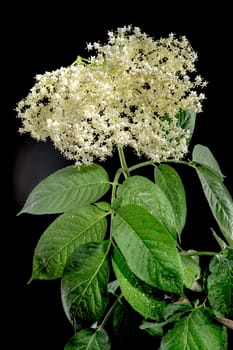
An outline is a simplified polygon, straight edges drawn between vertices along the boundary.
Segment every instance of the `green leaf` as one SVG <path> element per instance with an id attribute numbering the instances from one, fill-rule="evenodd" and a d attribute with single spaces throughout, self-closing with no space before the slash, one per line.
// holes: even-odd
<path id="1" fill-rule="evenodd" d="M 190 256 L 181 255 L 181 258 L 184 270 L 184 283 L 187 288 L 191 289 L 193 285 L 198 278 L 200 278 L 201 270 L 198 262 L 194 257 Z"/>
<path id="2" fill-rule="evenodd" d="M 146 318 L 148 318 L 156 320 L 160 320 L 163 315 L 165 305 L 165 301 L 157 300 L 153 295 L 153 289 L 149 286 L 144 283 L 140 282 L 130 270 L 127 265 L 124 259 L 117 249 L 114 247 L 114 254 L 112 262 L 114 271 L 116 275 L 118 281 L 120 285 L 121 290 L 125 298 L 132 307 L 136 311 Z"/>
<path id="3" fill-rule="evenodd" d="M 218 224 L 225 238 L 229 245 L 233 244 L 233 202 L 230 194 L 225 186 L 219 177 L 216 173 L 205 167 L 200 165 L 195 168 L 199 177 L 204 193 L 211 209 L 212 213 Z"/>
<path id="4" fill-rule="evenodd" d="M 120 208 L 113 220 L 113 225 L 112 232 L 115 240 L 129 267 L 136 276 L 150 285 L 162 290 L 182 294 L 183 280 L 183 268 L 179 254 L 176 248 L 176 245 L 169 233 L 159 221 L 144 208 L 134 205 L 128 205 Z"/>
<path id="5" fill-rule="evenodd" d="M 67 317 L 74 326 L 77 329 L 89 326 L 94 322 L 99 320 L 103 313 L 108 302 L 108 293 L 107 288 L 109 277 L 109 262 L 107 258 L 109 247 L 109 241 L 105 241 L 100 243 L 94 242 L 89 242 L 78 247 L 70 257 L 67 263 L 61 282 L 61 291 L 63 307 Z"/>
<path id="6" fill-rule="evenodd" d="M 180 109 L 176 116 L 178 120 L 178 127 L 179 125 L 182 129 L 187 130 L 190 132 L 190 135 L 188 139 L 187 138 L 188 143 L 189 143 L 191 139 L 195 128 L 196 118 L 196 114 L 192 112 Z"/>
<path id="7" fill-rule="evenodd" d="M 33 262 L 33 270 L 31 280 L 36 279 L 54 279 L 62 276 L 66 263 L 68 258 L 78 246 L 84 243 L 95 241 L 100 241 L 104 239 L 106 233 L 107 227 L 106 213 L 91 205 L 80 209 L 74 213 L 65 213 L 58 217 L 46 230 L 39 240 L 34 253 Z"/>
<path id="8" fill-rule="evenodd" d="M 209 268 L 211 273 L 208 277 L 207 281 L 208 297 L 211 307 L 223 316 L 233 318 L 233 257 L 223 256 L 225 255 L 217 255 L 211 260 Z"/>
<path id="9" fill-rule="evenodd" d="M 133 204 L 138 205 L 146 209 L 162 223 L 168 230 L 172 235 L 175 239 L 177 234 L 175 218 L 173 210 L 170 202 L 167 197 L 159 187 L 159 186 L 148 179 L 142 176 L 132 176 L 125 180 L 123 184 L 119 186 L 117 192 L 117 196 L 122 199 L 121 206 L 129 204 Z"/>
<path id="10" fill-rule="evenodd" d="M 177 321 L 182 316 L 186 313 L 191 311 L 193 308 L 192 304 L 187 301 L 188 302 L 181 301 L 183 302 L 178 301 L 176 302 L 175 302 L 167 304 L 165 311 L 164 316 L 166 320 L 166 324 L 172 322 Z"/>
<path id="11" fill-rule="evenodd" d="M 161 322 L 151 323 L 153 322 L 143 322 L 140 328 L 145 330 L 150 334 L 153 336 L 162 336 L 163 334 L 163 327 L 168 325 L 169 323 L 173 323 L 189 312 L 192 311 L 193 307 L 190 302 L 183 301 L 181 302 L 176 302 L 167 304 L 164 311 L 164 315 L 165 321 Z"/>
<path id="12" fill-rule="evenodd" d="M 142 330 L 146 330 L 145 331 L 152 336 L 156 337 L 157 336 L 163 336 L 163 328 L 161 323 L 155 323 L 143 321 L 143 323 L 138 327 Z"/>
<path id="13" fill-rule="evenodd" d="M 104 329 L 100 329 L 96 330 L 92 329 L 82 329 L 82 330 L 78 332 L 69 340 L 64 349 L 65 350 L 110 350 L 111 348 L 109 339 L 108 335 Z"/>
<path id="14" fill-rule="evenodd" d="M 112 210 L 111 206 L 108 202 L 100 201 L 101 202 L 96 202 L 95 205 L 100 209 L 103 211 L 110 212 Z"/>
<path id="15" fill-rule="evenodd" d="M 209 149 L 209 148 L 200 144 L 196 144 L 194 148 L 192 154 L 192 160 L 195 162 L 205 166 L 211 169 L 217 173 L 222 179 L 224 176 L 222 173 L 218 163 L 212 153 Z"/>
<path id="16" fill-rule="evenodd" d="M 165 163 L 155 167 L 155 179 L 156 183 L 164 193 L 168 199 L 171 204 L 172 208 L 175 218 L 177 232 L 180 236 L 186 221 L 187 208 L 186 205 L 186 199 L 184 187 L 181 179 L 175 169 Z"/>
<path id="17" fill-rule="evenodd" d="M 166 335 L 163 338 L 161 343 L 160 350 L 210 350 L 220 350 L 224 349 L 225 341 L 226 341 L 222 327 L 216 324 L 212 324 L 210 320 L 200 308 L 190 313 L 189 315 L 183 318 L 175 324 L 174 328 L 168 331 Z"/>
<path id="18" fill-rule="evenodd" d="M 91 165 L 69 166 L 57 171 L 49 176 L 38 184 L 29 195 L 23 208 L 19 214 L 23 213 L 38 214 L 51 214 L 75 211 L 78 209 L 94 202 L 101 198 L 108 190 L 110 186 L 107 172 L 101 166 L 94 164 Z"/>
<path id="19" fill-rule="evenodd" d="M 217 233 L 211 228 L 212 233 L 214 237 L 219 245 L 221 249 L 221 250 L 225 250 L 227 247 L 227 245 L 223 239 L 217 235 Z"/>

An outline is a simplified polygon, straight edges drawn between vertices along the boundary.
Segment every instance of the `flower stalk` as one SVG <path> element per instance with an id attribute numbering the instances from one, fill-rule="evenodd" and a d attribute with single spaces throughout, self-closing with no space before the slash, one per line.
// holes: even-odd
<path id="1" fill-rule="evenodd" d="M 123 173 L 126 179 L 127 178 L 130 176 L 130 171 L 127 165 L 125 157 L 123 148 L 122 147 L 118 147 L 118 152 L 121 166 Z"/>

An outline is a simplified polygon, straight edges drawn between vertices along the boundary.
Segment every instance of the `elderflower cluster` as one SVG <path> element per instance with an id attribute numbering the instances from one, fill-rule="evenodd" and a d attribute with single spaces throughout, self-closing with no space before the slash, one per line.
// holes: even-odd
<path id="1" fill-rule="evenodd" d="M 155 41 L 139 29 L 128 26 L 108 33 L 108 43 L 104 45 L 96 43 L 86 45 L 88 50 L 94 50 L 95 55 L 86 60 L 79 58 L 71 66 L 36 76 L 36 83 L 26 98 L 18 103 L 16 110 L 23 123 L 20 132 L 29 132 L 31 136 L 39 140 L 51 139 L 56 147 L 69 159 L 73 159 L 78 163 L 89 164 L 95 159 L 103 160 L 112 155 L 116 147 L 130 147 L 134 149 L 138 156 L 144 156 L 156 162 L 182 158 L 187 151 L 187 140 L 190 134 L 178 125 L 177 112 L 181 109 L 197 113 L 201 111 L 204 94 L 196 92 L 197 88 L 202 88 L 206 84 L 199 75 L 194 76 L 195 68 L 194 64 L 197 58 L 196 54 L 185 37 L 177 38 L 172 34 L 167 37 Z"/>

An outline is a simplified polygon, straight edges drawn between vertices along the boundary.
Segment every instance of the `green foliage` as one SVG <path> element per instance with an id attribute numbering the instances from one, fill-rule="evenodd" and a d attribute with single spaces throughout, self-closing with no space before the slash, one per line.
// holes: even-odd
<path id="1" fill-rule="evenodd" d="M 200 309 L 197 309 L 192 311 L 189 315 L 184 317 L 180 320 L 176 322 L 174 327 L 164 336 L 161 343 L 160 350 L 192 350 L 210 350 L 208 349 L 217 350 L 224 349 L 225 336 L 221 326 L 211 323 L 210 319 L 206 315 L 204 310 Z"/>
<path id="2" fill-rule="evenodd" d="M 103 329 L 93 330 L 95 329 L 83 329 L 74 335 L 69 341 L 66 345 L 64 350 L 110 350 L 111 348 L 109 339 L 107 334 L 105 330 Z"/>
<path id="3" fill-rule="evenodd" d="M 94 242 L 86 243 L 78 247 L 70 257 L 65 268 L 61 282 L 61 291 L 63 306 L 68 319 L 69 319 L 76 329 L 79 329 L 86 326 L 91 326 L 92 323 L 100 319 L 107 305 L 108 301 L 107 285 L 109 278 L 109 263 L 107 259 L 107 254 L 109 246 L 108 240 L 100 243 Z"/>
<path id="4" fill-rule="evenodd" d="M 190 302 L 187 301 L 189 300 L 181 300 L 183 301 L 178 301 L 173 303 L 169 303 L 166 307 L 164 316 L 166 321 L 164 322 L 167 323 L 173 322 L 179 320 L 180 317 L 184 315 L 184 314 L 193 310 L 193 307 Z"/>
<path id="5" fill-rule="evenodd" d="M 160 222 L 160 221 L 150 214 L 147 210 L 142 207 L 134 205 L 127 205 L 121 207 L 113 219 L 113 236 L 121 252 L 125 258 L 129 267 L 136 276 L 150 285 L 165 291 L 172 292 L 179 294 L 183 294 L 182 288 L 183 286 L 183 269 L 180 257 L 174 241 L 170 234 Z"/>
<path id="6" fill-rule="evenodd" d="M 212 153 L 208 148 L 208 147 L 198 144 L 194 147 L 192 154 L 192 160 L 197 163 L 209 168 L 210 170 L 214 171 L 223 179 L 224 176 L 223 175 L 220 168 L 218 163 Z"/>
<path id="7" fill-rule="evenodd" d="M 108 190 L 110 186 L 107 172 L 103 168 L 95 164 L 87 166 L 83 165 L 79 167 L 75 166 L 69 166 L 63 169 L 57 171 L 42 181 L 33 189 L 20 213 L 41 214 L 52 214 L 77 211 L 76 210 L 94 202 L 101 198 Z"/>
<path id="8" fill-rule="evenodd" d="M 204 192 L 207 200 L 211 209 L 212 213 L 218 224 L 220 229 L 229 245 L 233 244 L 233 203 L 232 198 L 230 194 L 222 181 L 216 173 L 212 171 L 208 168 L 203 166 L 197 166 L 196 169 L 199 178 Z"/>
<path id="9" fill-rule="evenodd" d="M 38 184 L 29 196 L 20 213 L 41 214 L 59 214 L 42 235 L 35 248 L 31 281 L 37 279 L 61 279 L 61 296 L 64 312 L 74 328 L 74 334 L 65 346 L 65 350 L 111 350 L 111 340 L 124 344 L 123 338 L 133 339 L 139 335 L 145 337 L 162 350 L 188 350 L 227 349 L 227 326 L 232 324 L 233 311 L 233 207 L 231 195 L 224 184 L 224 178 L 217 162 L 207 147 L 198 144 L 194 148 L 192 162 L 181 162 L 195 169 L 209 206 L 220 232 L 212 231 L 220 247 L 218 252 L 199 252 L 192 249 L 184 250 L 182 246 L 182 232 L 186 225 L 187 210 L 185 190 L 179 173 L 170 165 L 166 164 L 155 165 L 150 162 L 140 163 L 133 167 L 126 169 L 126 163 L 122 164 L 122 169 L 118 169 L 112 184 L 109 180 L 107 172 L 100 166 L 95 164 L 87 166 L 70 166 L 56 172 Z M 177 117 L 181 127 L 194 131 L 195 115 L 181 111 Z M 130 173 L 149 164 L 153 166 L 150 178 L 156 178 L 154 182 L 143 176 Z M 205 271 L 201 263 L 201 255 L 211 255 L 209 270 Z M 109 202 L 103 197 L 112 185 Z"/>
<path id="10" fill-rule="evenodd" d="M 218 254 L 211 260 L 209 269 L 211 273 L 208 277 L 208 297 L 211 307 L 219 313 L 220 315 L 231 318 L 233 319 L 233 257 L 232 250 L 224 254 Z"/>
<path id="11" fill-rule="evenodd" d="M 90 206 L 85 207 L 78 210 L 74 213 L 65 213 L 58 217 L 47 229 L 41 237 L 36 247 L 33 260 L 33 271 L 31 279 L 53 279 L 61 277 L 69 256 L 73 253 L 76 248 L 83 243 L 99 241 L 103 240 L 107 229 L 107 225 L 106 214 L 95 207 L 90 205 Z"/>
<path id="12" fill-rule="evenodd" d="M 159 300 L 155 297 L 156 293 L 152 288 L 141 281 L 131 272 L 127 265 L 125 261 L 117 249 L 115 247 L 113 258 L 113 268 L 117 278 L 119 282 L 120 287 L 124 297 L 132 307 L 144 317 L 156 320 L 160 320 L 163 315 L 165 304 L 165 300 Z"/>
<path id="13" fill-rule="evenodd" d="M 132 176 L 125 180 L 123 184 L 118 187 L 117 195 L 121 200 L 121 206 L 129 204 L 133 204 L 138 205 L 146 209 L 154 216 L 159 219 L 162 224 L 167 228 L 172 235 L 176 238 L 177 231 L 176 229 L 175 216 L 171 204 L 168 199 L 164 192 L 160 189 L 158 185 L 146 178 L 141 176 Z"/>
<path id="14" fill-rule="evenodd" d="M 231 196 L 229 192 L 223 182 L 223 176 L 220 168 L 216 160 L 211 152 L 207 147 L 200 145 L 195 145 L 192 156 L 193 162 L 197 163 L 196 171 L 200 180 L 204 193 L 208 202 L 213 215 L 219 226 L 225 238 L 229 245 L 233 245 L 233 201 Z"/>
<path id="15" fill-rule="evenodd" d="M 184 283 L 185 287 L 190 288 L 192 287 L 195 282 L 195 281 L 199 279 L 201 274 L 201 269 L 199 265 L 198 259 L 196 259 L 192 256 L 189 256 L 181 255 L 182 265 L 183 263 L 184 275 Z"/>
<path id="16" fill-rule="evenodd" d="M 171 204 L 175 219 L 177 233 L 180 235 L 181 234 L 185 224 L 187 211 L 186 204 L 186 199 L 184 187 L 181 179 L 175 169 L 170 166 L 166 164 L 161 164 L 155 168 L 155 172 L 154 174 L 156 183 L 160 188 L 166 196 L 168 200 Z"/>

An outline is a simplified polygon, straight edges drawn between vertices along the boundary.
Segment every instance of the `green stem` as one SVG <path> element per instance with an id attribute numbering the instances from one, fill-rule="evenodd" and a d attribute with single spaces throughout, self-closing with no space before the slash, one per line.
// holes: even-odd
<path id="1" fill-rule="evenodd" d="M 153 165 L 151 166 L 156 166 L 155 162 L 151 161 L 147 161 L 136 164 L 128 168 L 126 162 L 123 150 L 122 148 L 118 148 L 119 155 L 122 168 L 124 173 L 126 177 L 130 176 L 130 172 L 138 169 L 143 167 Z M 166 161 L 166 163 L 170 163 L 183 164 L 193 168 L 195 168 L 195 164 L 194 163 L 190 161 L 186 161 L 178 160 L 179 161 L 169 160 L 171 161 Z"/>
<path id="2" fill-rule="evenodd" d="M 123 296 L 123 294 L 119 295 L 108 311 L 100 325 L 99 324 L 98 329 L 100 329 L 104 328 L 104 327 L 112 313 L 114 309 L 117 305 L 119 303 L 120 303 Z"/>
<path id="3" fill-rule="evenodd" d="M 142 162 L 132 166 L 128 168 L 128 170 L 129 172 L 134 171 L 138 169 L 143 167 L 153 165 L 151 166 L 156 166 L 155 162 L 151 161 L 144 161 L 146 162 Z M 178 161 L 168 161 L 165 163 L 170 163 L 183 164 L 189 166 L 193 168 L 195 168 L 195 165 L 191 162 L 185 161 L 181 161 L 182 160 Z"/>
<path id="4" fill-rule="evenodd" d="M 222 317 L 216 317 L 216 320 L 222 324 L 230 329 L 232 329 L 233 331 L 233 320 Z"/>
<path id="5" fill-rule="evenodd" d="M 129 170 L 129 172 L 136 170 L 142 167 L 149 166 L 147 165 L 151 165 L 155 166 L 155 163 L 152 161 L 146 161 L 141 163 L 140 163 L 130 167 Z"/>
<path id="6" fill-rule="evenodd" d="M 183 164 L 193 168 L 196 168 L 196 166 L 194 162 L 192 161 L 176 160 L 178 161 L 174 160 L 169 160 L 167 161 L 166 162 L 166 163 L 170 163 Z"/>
<path id="7" fill-rule="evenodd" d="M 118 151 L 121 167 L 123 171 L 125 178 L 128 178 L 130 175 L 129 169 L 127 165 L 123 149 L 122 147 L 118 147 Z"/>
<path id="8" fill-rule="evenodd" d="M 70 65 L 73 66 L 77 64 L 84 63 L 82 62 L 86 63 L 90 63 L 90 60 L 82 57 L 81 56 L 77 56 L 76 60 Z"/>
<path id="9" fill-rule="evenodd" d="M 214 256 L 220 253 L 216 252 L 206 251 L 188 251 L 186 252 L 180 252 L 181 255 L 188 256 L 197 256 L 195 255 L 202 256 Z"/>
<path id="10" fill-rule="evenodd" d="M 111 202 L 111 206 L 113 205 L 114 201 L 116 198 L 116 193 L 117 187 L 119 183 L 119 179 L 123 172 L 123 169 L 121 168 L 119 168 L 116 173 L 112 184 Z M 114 211 L 112 211 L 111 214 L 110 226 L 109 233 L 109 238 L 112 242 L 112 224 L 114 215 Z"/>
<path id="11" fill-rule="evenodd" d="M 119 182 L 119 179 L 123 171 L 123 169 L 119 168 L 121 169 L 118 169 L 115 175 L 112 185 L 111 203 L 112 205 L 113 203 L 114 199 L 115 201 L 116 193 L 116 189 Z"/>

